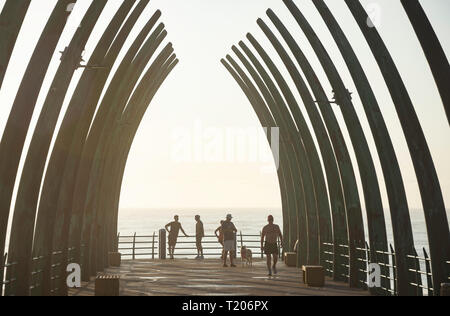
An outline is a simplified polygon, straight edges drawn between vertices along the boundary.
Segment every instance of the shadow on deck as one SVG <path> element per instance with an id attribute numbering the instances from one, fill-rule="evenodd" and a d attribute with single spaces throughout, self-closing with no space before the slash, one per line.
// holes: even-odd
<path id="1" fill-rule="evenodd" d="M 107 269 L 106 273 L 117 274 L 121 276 L 120 289 L 121 296 L 365 296 L 370 294 L 366 291 L 351 289 L 346 284 L 327 279 L 325 288 L 310 288 L 303 284 L 300 269 L 286 267 L 283 262 L 279 264 L 279 271 L 276 277 L 268 278 L 265 262 L 261 260 L 254 260 L 253 267 L 242 267 L 238 261 L 238 268 L 223 268 L 220 260 L 205 260 L 201 261 L 184 259 L 178 259 L 174 261 L 166 260 L 153 260 L 123 261 L 121 267 Z M 71 296 L 94 296 L 95 279 L 88 283 L 84 283 L 82 288 L 70 291 Z"/>

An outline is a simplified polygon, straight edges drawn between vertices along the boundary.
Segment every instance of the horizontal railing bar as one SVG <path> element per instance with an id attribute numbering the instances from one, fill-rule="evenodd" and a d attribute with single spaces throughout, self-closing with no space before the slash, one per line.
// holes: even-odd
<path id="1" fill-rule="evenodd" d="M 432 274 L 430 273 L 424 272 L 420 270 L 408 269 L 409 272 L 413 272 L 419 274 L 427 276 L 432 276 Z"/>

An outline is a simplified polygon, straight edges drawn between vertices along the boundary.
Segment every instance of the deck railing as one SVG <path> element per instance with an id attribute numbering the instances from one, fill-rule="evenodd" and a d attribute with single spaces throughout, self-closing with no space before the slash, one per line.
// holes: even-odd
<path id="1" fill-rule="evenodd" d="M 159 253 L 159 237 L 155 232 L 151 235 L 138 235 L 135 233 L 132 235 L 118 235 L 118 249 L 124 259 L 155 259 Z M 261 249 L 261 234 L 244 234 L 240 231 L 235 238 L 237 253 L 240 254 L 241 247 L 246 246 L 246 248 L 252 250 L 253 257 L 263 257 L 264 253 Z M 195 257 L 197 254 L 196 240 L 195 236 L 179 236 L 175 250 L 174 257 Z M 222 246 L 215 235 L 205 235 L 202 241 L 203 250 L 205 258 L 216 257 L 222 256 Z M 281 242 L 277 243 L 281 246 Z M 280 256 L 281 254 L 281 247 L 280 247 Z"/>
<path id="2" fill-rule="evenodd" d="M 381 288 L 377 289 L 377 294 L 394 296 L 398 295 L 396 284 L 397 279 L 396 274 L 396 254 L 392 245 L 389 246 L 390 251 L 381 251 L 375 250 L 373 253 L 366 242 L 365 247 L 356 247 L 357 255 L 357 261 L 363 263 L 365 268 L 361 267 L 358 270 L 363 274 L 357 278 L 362 288 L 367 289 L 367 282 L 370 271 L 368 266 L 373 262 L 381 266 L 381 274 L 382 284 Z M 414 268 L 410 268 L 409 272 L 416 274 L 416 282 L 411 282 L 410 285 L 416 288 L 416 295 L 420 296 L 424 295 L 431 296 L 435 295 L 433 287 L 431 265 L 431 261 L 425 248 L 422 248 L 423 256 L 420 256 L 416 253 L 407 256 L 407 259 L 414 263 Z M 324 243 L 322 249 L 322 255 L 324 256 L 325 270 L 328 276 L 334 277 L 333 265 L 333 261 L 335 245 L 331 243 Z M 348 277 L 349 266 L 348 262 L 349 258 L 348 252 L 349 248 L 347 245 L 338 245 L 337 248 L 339 250 L 342 261 L 340 269 L 347 272 L 336 277 L 343 278 L 348 281 Z M 450 261 L 448 261 L 448 269 L 450 272 Z M 447 279 L 450 280 L 450 275 Z"/>
<path id="3" fill-rule="evenodd" d="M 18 262 L 8 262 L 8 254 L 6 253 L 4 257 L 5 261 L 3 265 L 4 275 L 0 276 L 0 296 L 10 293 L 9 295 L 14 295 L 14 287 L 17 280 L 15 277 L 16 273 L 15 268 L 18 264 Z M 51 260 L 50 292 L 53 294 L 57 293 L 59 289 L 60 280 L 63 276 L 66 268 L 61 266 L 61 256 L 65 253 L 62 251 L 57 251 L 52 253 Z M 47 256 L 41 256 L 32 258 L 31 269 L 31 274 L 30 278 L 31 282 L 30 288 L 30 294 L 32 295 L 42 286 L 41 281 L 41 276 L 44 271 L 40 263 Z M 75 252 L 76 248 L 70 248 L 67 250 L 68 254 L 68 262 L 73 262 L 74 258 L 73 256 Z"/>

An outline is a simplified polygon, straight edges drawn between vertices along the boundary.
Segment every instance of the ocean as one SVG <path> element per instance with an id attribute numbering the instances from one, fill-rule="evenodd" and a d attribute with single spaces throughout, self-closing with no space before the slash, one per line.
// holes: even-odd
<path id="1" fill-rule="evenodd" d="M 214 231 L 219 225 L 221 220 L 230 212 L 233 216 L 233 221 L 239 232 L 245 235 L 258 235 L 263 227 L 267 224 L 267 216 L 270 214 L 275 217 L 275 222 L 282 226 L 282 214 L 281 209 L 237 209 L 190 209 L 180 210 L 158 209 L 121 209 L 119 216 L 118 230 L 122 236 L 127 235 L 150 235 L 156 233 L 168 223 L 172 221 L 174 215 L 179 215 L 183 227 L 188 235 L 195 235 L 195 224 L 194 215 L 200 215 L 204 225 L 206 235 L 213 235 Z M 411 211 L 411 218 L 414 236 L 414 240 L 417 251 L 420 256 L 423 254 L 423 248 L 429 250 L 424 216 L 421 210 L 416 209 Z M 392 230 L 389 215 L 386 213 L 388 240 L 393 246 Z M 450 212 L 446 211 L 449 217 Z"/>

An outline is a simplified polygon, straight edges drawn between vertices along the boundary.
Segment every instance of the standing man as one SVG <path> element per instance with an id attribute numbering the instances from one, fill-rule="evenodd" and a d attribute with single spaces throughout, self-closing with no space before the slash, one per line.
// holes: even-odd
<path id="1" fill-rule="evenodd" d="M 279 226 L 274 224 L 274 217 L 269 214 L 268 219 L 269 224 L 264 227 L 262 231 L 261 242 L 261 249 L 263 249 L 267 257 L 267 265 L 269 273 L 268 275 L 272 277 L 272 272 L 277 275 L 276 263 L 277 265 L 279 251 L 277 242 L 279 237 L 282 244 L 283 240 L 281 231 Z M 271 265 L 272 257 L 273 255 L 273 266 Z"/>
<path id="2" fill-rule="evenodd" d="M 174 259 L 174 252 L 178 237 L 180 229 L 187 238 L 188 236 L 183 229 L 181 224 L 179 221 L 179 217 L 180 216 L 176 215 L 174 217 L 174 221 L 166 225 L 165 228 L 169 234 L 168 238 L 169 250 L 169 254 L 171 259 Z M 170 226 L 170 231 L 169 229 Z"/>
<path id="3" fill-rule="evenodd" d="M 235 235 L 237 232 L 235 225 L 231 222 L 232 216 L 231 214 L 227 214 L 226 221 L 223 222 L 222 227 L 222 231 L 224 235 L 224 267 L 227 267 L 227 256 L 228 252 L 230 255 L 230 259 L 231 267 L 236 267 L 233 262 L 234 254 L 236 250 L 235 243 Z"/>
<path id="4" fill-rule="evenodd" d="M 196 224 L 196 245 L 198 253 L 196 259 L 204 259 L 203 252 L 202 243 L 202 239 L 204 236 L 204 227 L 199 215 L 194 216 L 197 223 Z"/>

